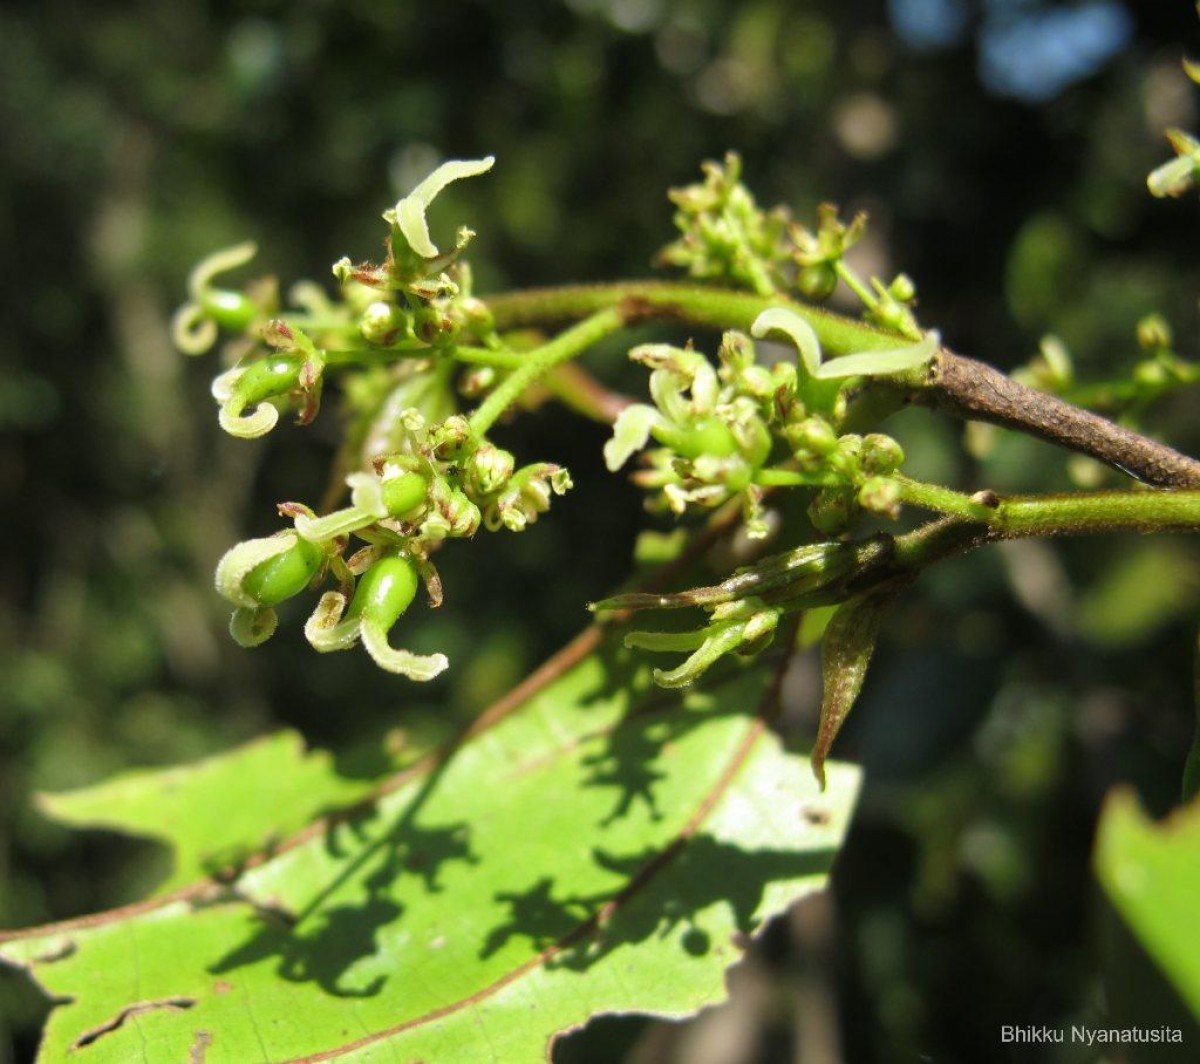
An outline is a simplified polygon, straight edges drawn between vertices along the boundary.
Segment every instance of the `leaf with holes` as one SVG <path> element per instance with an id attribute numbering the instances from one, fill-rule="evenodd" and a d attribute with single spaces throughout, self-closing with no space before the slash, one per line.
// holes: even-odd
<path id="1" fill-rule="evenodd" d="M 40 1060 L 103 1062 L 408 1061 L 455 1064 L 542 1059 L 558 1036 L 600 1013 L 633 1012 L 680 1018 L 725 997 L 725 971 L 768 918 L 824 884 L 845 832 L 859 781 L 855 768 L 831 763 L 827 793 L 819 794 L 802 758 L 785 752 L 758 714 L 767 689 L 762 670 L 742 671 L 689 692 L 662 692 L 625 650 L 610 647 L 561 660 L 558 675 L 490 712 L 468 738 L 387 782 L 373 802 L 300 831 L 228 884 L 205 882 L 120 910 L 0 937 L 0 956 L 27 969 L 57 1002 L 46 1027 Z"/>

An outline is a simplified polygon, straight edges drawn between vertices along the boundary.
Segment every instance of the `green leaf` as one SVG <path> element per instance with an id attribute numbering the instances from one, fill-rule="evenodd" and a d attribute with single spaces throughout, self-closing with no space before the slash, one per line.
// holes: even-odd
<path id="1" fill-rule="evenodd" d="M 81 828 L 101 828 L 163 841 L 173 848 L 174 866 L 170 877 L 158 888 L 164 892 L 235 866 L 251 854 L 266 850 L 316 817 L 361 799 L 371 791 L 374 781 L 346 780 L 335 773 L 328 752 L 306 751 L 302 736 L 285 730 L 224 755 L 168 770 L 131 770 L 93 787 L 55 794 L 43 793 L 37 797 L 40 808 L 58 822 Z"/>
<path id="2" fill-rule="evenodd" d="M 1094 861 L 1097 875 L 1112 904 L 1142 946 L 1169 979 L 1195 1015 L 1200 1019 L 1200 934 L 1196 930 L 1196 907 L 1200 892 L 1200 803 L 1194 802 L 1173 812 L 1167 819 L 1157 825 L 1145 815 L 1132 791 L 1121 789 L 1110 795 L 1101 814 Z"/>
<path id="3" fill-rule="evenodd" d="M 583 659 L 517 707 L 497 712 L 466 741 L 389 782 L 371 806 L 297 834 L 229 887 L 208 883 L 137 906 L 6 937 L 0 957 L 28 968 L 55 1000 L 39 1059 L 102 1062 L 204 1060 L 206 1064 L 324 1060 L 470 1063 L 545 1059 L 555 1036 L 607 1011 L 682 1017 L 725 997 L 725 972 L 766 919 L 823 885 L 843 838 L 859 781 L 853 766 L 830 765 L 830 790 L 820 796 L 801 759 L 784 752 L 757 712 L 768 688 L 761 670 L 743 671 L 707 690 L 664 694 L 627 652 L 612 649 Z"/>

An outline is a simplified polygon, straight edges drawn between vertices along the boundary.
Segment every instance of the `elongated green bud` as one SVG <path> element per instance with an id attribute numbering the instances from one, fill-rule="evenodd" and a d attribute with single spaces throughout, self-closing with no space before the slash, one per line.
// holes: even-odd
<path id="1" fill-rule="evenodd" d="M 294 545 L 284 552 L 259 564 L 243 577 L 241 584 L 242 590 L 262 606 L 274 606 L 301 592 L 309 583 L 324 559 L 324 553 L 320 547 L 296 536 Z"/>
<path id="2" fill-rule="evenodd" d="M 730 427 L 716 416 L 703 416 L 681 425 L 661 421 L 651 428 L 651 435 L 683 457 L 693 459 L 706 455 L 722 458 L 731 456 L 739 451 L 737 441 Z"/>
<path id="3" fill-rule="evenodd" d="M 359 635 L 364 647 L 378 666 L 417 681 L 426 681 L 434 678 L 448 667 L 448 660 L 444 654 L 420 655 L 392 647 L 388 641 L 388 632 L 412 602 L 420 582 L 416 564 L 405 555 L 391 554 L 377 560 L 360 580 L 348 610 L 348 621 L 359 623 Z"/>
<path id="4" fill-rule="evenodd" d="M 247 407 L 269 398 L 283 395 L 298 386 L 304 359 L 301 355 L 277 354 L 253 363 L 231 384 L 231 404 L 237 404 L 235 414 Z"/>
<path id="5" fill-rule="evenodd" d="M 824 765 L 832 745 L 860 693 L 875 646 L 884 614 L 894 595 L 890 590 L 851 599 L 840 606 L 826 628 L 821 644 L 823 694 L 817 738 L 811 753 L 812 768 L 822 790 L 826 785 Z"/>
<path id="6" fill-rule="evenodd" d="M 233 331 L 242 332 L 261 312 L 261 308 L 245 293 L 231 289 L 211 288 L 201 294 L 199 304 L 205 315 L 221 327 Z"/>
<path id="7" fill-rule="evenodd" d="M 425 502 L 429 484 L 426 477 L 416 472 L 408 472 L 393 476 L 386 476 L 381 480 L 380 487 L 382 501 L 389 514 L 394 517 L 402 517 Z"/>
<path id="8" fill-rule="evenodd" d="M 393 554 L 384 557 L 375 562 L 360 579 L 349 607 L 348 619 L 361 618 L 364 625 L 369 623 L 388 632 L 413 601 L 419 585 L 419 577 L 415 564 L 405 555 Z"/>

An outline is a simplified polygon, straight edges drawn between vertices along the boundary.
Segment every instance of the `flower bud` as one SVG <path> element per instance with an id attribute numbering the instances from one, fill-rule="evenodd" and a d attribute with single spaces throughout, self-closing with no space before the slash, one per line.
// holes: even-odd
<path id="1" fill-rule="evenodd" d="M 859 462 L 863 471 L 871 475 L 886 475 L 895 472 L 904 461 L 904 452 L 899 443 L 891 437 L 881 433 L 872 433 L 863 438 Z"/>
<path id="2" fill-rule="evenodd" d="M 829 298 L 837 287 L 838 276 L 835 264 L 829 261 L 823 261 L 804 266 L 798 271 L 795 282 L 797 291 L 803 298 L 816 302 L 821 302 Z"/>
<path id="3" fill-rule="evenodd" d="M 1160 314 L 1151 314 L 1140 320 L 1137 326 L 1137 337 L 1139 345 L 1144 351 L 1151 353 L 1161 350 L 1170 348 L 1173 341 L 1172 333 L 1169 324 Z"/>
<path id="4" fill-rule="evenodd" d="M 901 273 L 896 276 L 888 287 L 889 294 L 896 300 L 902 303 L 908 303 L 914 300 L 916 296 L 915 284 L 907 274 Z"/>
<path id="5" fill-rule="evenodd" d="M 858 504 L 850 493 L 841 489 L 822 489 L 814 498 L 806 511 L 815 528 L 827 535 L 834 535 L 844 531 L 858 514 Z"/>
<path id="6" fill-rule="evenodd" d="M 348 610 L 347 619 L 360 618 L 364 624 L 373 624 L 386 633 L 406 611 L 414 599 L 420 582 L 416 566 L 410 558 L 401 554 L 392 554 L 379 558 L 359 580 Z"/>
<path id="7" fill-rule="evenodd" d="M 426 477 L 414 471 L 397 470 L 386 470 L 380 481 L 380 488 L 382 503 L 391 517 L 404 517 L 422 505 L 426 499 L 429 484 Z"/>
<path id="8" fill-rule="evenodd" d="M 484 443 L 470 458 L 467 469 L 468 482 L 475 492 L 481 495 L 489 495 L 501 489 L 512 476 L 515 469 L 515 458 L 510 452 L 500 449 L 489 443 Z"/>
<path id="9" fill-rule="evenodd" d="M 261 312 L 259 306 L 243 292 L 220 288 L 210 288 L 201 293 L 199 303 L 204 313 L 220 327 L 231 331 L 240 332 L 246 329 Z"/>
<path id="10" fill-rule="evenodd" d="M 392 343 L 405 331 L 407 324 L 406 316 L 394 305 L 386 301 L 379 300 L 369 304 L 361 317 L 359 324 L 360 333 L 367 342 L 376 346 L 385 346 Z"/>
<path id="11" fill-rule="evenodd" d="M 474 438 L 468 420 L 461 415 L 452 415 L 431 429 L 429 439 L 438 458 L 447 459 L 454 458 L 462 448 Z"/>
<path id="12" fill-rule="evenodd" d="M 858 502 L 862 507 L 870 512 L 893 519 L 897 518 L 900 512 L 901 492 L 899 484 L 893 479 L 875 476 L 869 479 L 863 484 L 858 493 Z"/>

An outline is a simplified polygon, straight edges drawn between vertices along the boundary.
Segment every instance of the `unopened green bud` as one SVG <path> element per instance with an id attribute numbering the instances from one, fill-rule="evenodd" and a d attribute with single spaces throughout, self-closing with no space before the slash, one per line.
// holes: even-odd
<path id="1" fill-rule="evenodd" d="M 489 495 L 501 489 L 511 477 L 515 469 L 515 458 L 511 453 L 486 442 L 470 457 L 467 473 L 470 485 L 481 495 Z"/>
<path id="2" fill-rule="evenodd" d="M 859 507 L 853 495 L 844 489 L 822 489 L 814 498 L 806 511 L 816 530 L 828 535 L 835 535 L 847 529 L 858 513 Z"/>
<path id="3" fill-rule="evenodd" d="M 835 264 L 829 261 L 823 261 L 804 266 L 798 271 L 795 282 L 797 290 L 803 298 L 816 302 L 821 302 L 829 298 L 835 290 L 839 279 Z"/>
<path id="4" fill-rule="evenodd" d="M 863 447 L 863 438 L 856 434 L 846 434 L 839 437 L 835 450 L 828 456 L 827 463 L 831 469 L 843 474 L 852 475 L 858 471 Z"/>
<path id="5" fill-rule="evenodd" d="M 916 295 L 915 284 L 907 274 L 901 273 L 890 284 L 888 290 L 890 295 L 896 300 L 902 303 L 908 303 L 915 299 Z"/>
<path id="6" fill-rule="evenodd" d="M 868 479 L 861 487 L 858 494 L 858 503 L 869 512 L 893 519 L 897 518 L 900 512 L 901 492 L 899 484 L 893 479 L 876 476 Z"/>
<path id="7" fill-rule="evenodd" d="M 1169 374 L 1165 366 L 1156 361 L 1147 360 L 1138 363 L 1133 370 L 1133 380 L 1140 385 L 1150 387 L 1158 387 L 1167 383 L 1169 379 Z"/>
<path id="8" fill-rule="evenodd" d="M 439 458 L 446 459 L 455 457 L 465 445 L 473 439 L 473 434 L 467 419 L 460 415 L 452 415 L 431 429 L 429 438 L 435 452 Z"/>
<path id="9" fill-rule="evenodd" d="M 394 342 L 406 328 L 407 323 L 404 313 L 388 301 L 378 300 L 368 305 L 361 317 L 359 325 L 361 334 L 368 343 L 378 346 L 385 346 Z"/>
<path id="10" fill-rule="evenodd" d="M 386 633 L 409 607 L 415 597 L 420 582 L 415 563 L 405 555 L 391 554 L 378 559 L 359 580 L 348 610 L 347 619 L 361 618 L 363 622 L 378 626 Z"/>
<path id="11" fill-rule="evenodd" d="M 904 461 L 904 453 L 899 443 L 891 437 L 884 434 L 872 433 L 863 438 L 859 461 L 863 471 L 872 475 L 886 475 L 895 472 Z"/>
<path id="12" fill-rule="evenodd" d="M 477 532 L 482 520 L 480 508 L 462 491 L 456 490 L 451 493 L 443 513 L 447 520 L 450 534 L 456 537 L 470 538 Z"/>
<path id="13" fill-rule="evenodd" d="M 241 589 L 261 606 L 274 606 L 296 595 L 306 588 L 324 559 L 324 552 L 319 546 L 295 536 L 295 543 L 287 550 L 259 564 L 242 578 Z"/>
<path id="14" fill-rule="evenodd" d="M 392 475 L 385 473 L 380 482 L 380 491 L 383 504 L 391 517 L 403 517 L 418 508 L 425 502 L 428 489 L 428 481 L 426 477 L 414 471 L 407 472 L 399 471 Z"/>
<path id="15" fill-rule="evenodd" d="M 1171 348 L 1173 340 L 1172 332 L 1166 320 L 1160 314 L 1151 314 L 1140 320 L 1137 326 L 1137 337 L 1139 345 L 1143 350 L 1149 353 Z"/>
<path id="16" fill-rule="evenodd" d="M 242 292 L 228 289 L 216 288 L 208 288 L 201 293 L 199 301 L 204 313 L 220 327 L 233 331 L 242 331 L 254 321 L 261 312 L 259 306 L 248 296 Z"/>
<path id="17" fill-rule="evenodd" d="M 477 366 L 472 368 L 459 379 L 458 391 L 467 399 L 478 399 L 496 384 L 498 374 L 494 366 Z"/>
<path id="18" fill-rule="evenodd" d="M 824 456 L 831 454 L 838 446 L 838 437 L 835 431 L 824 419 L 817 417 L 809 417 L 786 430 L 785 434 L 797 454 Z"/>

